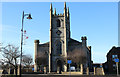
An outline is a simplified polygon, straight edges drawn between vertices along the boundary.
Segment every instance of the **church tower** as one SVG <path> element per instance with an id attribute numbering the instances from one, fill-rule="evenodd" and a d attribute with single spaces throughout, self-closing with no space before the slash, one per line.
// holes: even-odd
<path id="1" fill-rule="evenodd" d="M 66 72 L 67 70 L 67 66 L 66 61 L 67 63 L 66 59 L 67 61 L 67 56 L 68 42 L 70 38 L 70 19 L 69 8 L 66 8 L 66 1 L 64 4 L 64 13 L 62 14 L 56 14 L 56 9 L 54 9 L 54 14 L 53 11 L 52 4 L 51 2 L 50 9 L 50 35 L 49 50 L 49 73 L 50 71 L 53 72 L 57 72 L 57 70 L 63 71 Z"/>

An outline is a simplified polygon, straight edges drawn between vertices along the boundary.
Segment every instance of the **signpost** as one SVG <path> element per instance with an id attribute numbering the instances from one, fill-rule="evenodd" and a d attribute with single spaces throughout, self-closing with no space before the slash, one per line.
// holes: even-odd
<path id="1" fill-rule="evenodd" d="M 72 62 L 72 60 L 67 60 L 67 62 L 69 65 L 69 77 L 70 77 L 71 72 L 70 65 Z"/>
<path id="2" fill-rule="evenodd" d="M 119 72 L 118 67 L 119 59 L 117 58 L 113 60 L 116 62 L 117 70 L 117 76 L 119 76 Z"/>
<path id="3" fill-rule="evenodd" d="M 67 60 L 67 63 L 70 64 L 73 62 L 71 60 Z"/>

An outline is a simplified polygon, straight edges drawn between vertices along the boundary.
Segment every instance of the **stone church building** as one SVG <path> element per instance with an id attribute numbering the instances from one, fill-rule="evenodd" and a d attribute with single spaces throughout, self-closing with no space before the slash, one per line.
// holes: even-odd
<path id="1" fill-rule="evenodd" d="M 87 46 L 87 37 L 81 37 L 82 42 L 80 42 L 71 38 L 70 33 L 71 35 L 70 30 L 70 15 L 69 8 L 66 7 L 66 1 L 64 4 L 64 13 L 62 14 L 56 14 L 56 9 L 54 9 L 54 14 L 53 12 L 52 3 L 50 6 L 50 35 L 49 39 L 50 38 L 49 42 L 42 44 L 40 44 L 39 40 L 35 40 L 34 43 L 35 47 L 34 45 L 35 59 L 36 59 L 38 55 L 39 52 L 46 53 L 47 53 L 48 61 L 47 60 L 48 64 L 48 68 L 47 66 L 49 72 L 57 72 L 58 65 L 63 72 L 67 72 L 67 56 L 69 51 L 72 51 L 76 49 L 80 49 L 84 50 L 81 52 L 85 52 L 87 57 L 86 63 L 83 64 L 85 68 L 90 67 L 91 67 L 91 46 Z M 38 67 L 36 62 L 35 61 L 34 70 L 36 72 Z"/>

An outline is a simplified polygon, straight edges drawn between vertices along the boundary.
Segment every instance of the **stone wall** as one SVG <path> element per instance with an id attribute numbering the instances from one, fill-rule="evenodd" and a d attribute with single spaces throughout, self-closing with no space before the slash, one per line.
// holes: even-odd
<path id="1" fill-rule="evenodd" d="M 94 66 L 94 75 L 105 75 L 103 68 L 97 67 L 96 69 Z"/>

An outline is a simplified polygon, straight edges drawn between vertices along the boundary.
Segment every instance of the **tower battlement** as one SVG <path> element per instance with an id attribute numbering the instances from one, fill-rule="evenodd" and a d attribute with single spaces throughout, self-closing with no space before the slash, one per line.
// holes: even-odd
<path id="1" fill-rule="evenodd" d="M 56 14 L 52 15 L 57 17 L 58 16 L 64 16 L 64 12 L 63 14 L 61 13 L 60 14 Z"/>

